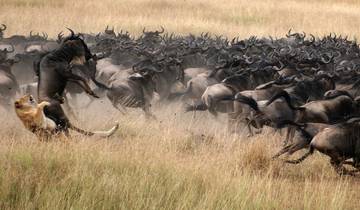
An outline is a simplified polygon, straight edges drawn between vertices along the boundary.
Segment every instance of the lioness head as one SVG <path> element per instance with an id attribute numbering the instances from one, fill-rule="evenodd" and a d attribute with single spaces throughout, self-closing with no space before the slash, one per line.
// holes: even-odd
<path id="1" fill-rule="evenodd" d="M 15 101 L 14 106 L 15 104 L 15 109 L 23 109 L 21 110 L 27 109 L 36 108 L 37 104 L 37 103 L 33 96 L 31 95 L 25 95 L 23 96 L 17 100 Z"/>

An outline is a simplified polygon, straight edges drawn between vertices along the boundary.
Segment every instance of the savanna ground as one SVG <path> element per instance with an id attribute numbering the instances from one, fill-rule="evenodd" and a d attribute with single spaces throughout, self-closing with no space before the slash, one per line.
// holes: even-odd
<path id="1" fill-rule="evenodd" d="M 210 209 L 360 209 L 359 179 L 337 176 L 330 166 L 327 158 L 317 153 L 299 166 L 287 165 L 279 161 L 271 161 L 270 157 L 280 148 L 283 137 L 268 131 L 251 139 L 241 135 L 226 134 L 225 117 L 215 120 L 205 112 L 193 119 L 191 114 L 184 114 L 179 106 L 154 107 L 158 121 L 146 121 L 139 110 L 134 110 L 125 116 L 120 115 L 105 100 L 96 103 L 89 110 L 78 110 L 78 118 L 74 123 L 88 129 L 109 128 L 116 119 L 120 122 L 120 129 L 116 135 L 107 140 L 81 137 L 75 134 L 72 142 L 64 142 L 38 143 L 33 135 L 24 129 L 12 111 L 0 110 L 0 209 Z M 206 31 L 231 37 L 238 36 L 242 38 L 252 35 L 262 36 L 266 35 L 283 36 L 289 28 L 319 35 L 334 32 L 357 38 L 360 34 L 360 2 L 356 0 L 337 1 L 333 0 L 303 1 L 277 0 L 229 0 L 225 1 L 205 0 L 194 1 L 186 0 L 124 0 L 118 1 L 104 0 L 100 1 L 84 0 L 0 0 L 0 22 L 9 25 L 6 34 L 27 34 L 30 30 L 47 32 L 52 37 L 66 27 L 83 32 L 98 32 L 108 25 L 115 26 L 116 30 L 124 29 L 133 34 L 139 34 L 144 26 L 151 30 L 163 25 L 167 31 L 180 34 L 195 33 Z"/>

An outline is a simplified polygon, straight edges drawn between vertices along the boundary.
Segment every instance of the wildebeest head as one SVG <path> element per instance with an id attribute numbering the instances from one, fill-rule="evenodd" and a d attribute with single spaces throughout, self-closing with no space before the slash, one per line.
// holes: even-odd
<path id="1" fill-rule="evenodd" d="M 6 29 L 7 28 L 5 24 L 1 24 L 0 33 L 0 39 L 2 39 L 4 35 L 4 32 Z"/>
<path id="2" fill-rule="evenodd" d="M 76 58 L 80 58 L 84 57 L 86 61 L 87 61 L 93 57 L 88 47 L 84 41 L 80 36 L 79 34 L 75 35 L 74 31 L 70 29 L 68 29 L 71 33 L 71 35 L 63 39 L 61 43 L 61 47 L 65 49 L 63 50 L 70 54 L 74 57 Z"/>
<path id="3" fill-rule="evenodd" d="M 39 33 L 33 34 L 33 33 L 31 30 L 28 38 L 28 40 L 33 41 L 46 41 L 48 37 L 48 35 L 47 34 L 43 32 L 41 36 Z"/>
<path id="4" fill-rule="evenodd" d="M 141 38 L 143 42 L 147 43 L 145 44 L 150 44 L 154 42 L 158 42 L 162 40 L 160 36 L 160 33 L 161 35 L 164 31 L 164 28 L 162 27 L 161 26 L 162 30 L 160 31 L 145 31 L 145 27 L 143 30 L 143 34 Z"/>
<path id="5" fill-rule="evenodd" d="M 104 32 L 106 33 L 104 34 L 114 37 L 116 37 L 116 35 L 114 31 L 114 27 L 111 29 L 109 29 L 109 26 L 106 26 L 106 28 Z"/>
<path id="6" fill-rule="evenodd" d="M 7 60 L 8 56 L 8 53 L 10 53 L 14 52 L 14 47 L 11 45 L 12 50 L 11 48 L 10 50 L 7 48 L 0 50 L 0 63 L 5 62 L 3 61 Z"/>

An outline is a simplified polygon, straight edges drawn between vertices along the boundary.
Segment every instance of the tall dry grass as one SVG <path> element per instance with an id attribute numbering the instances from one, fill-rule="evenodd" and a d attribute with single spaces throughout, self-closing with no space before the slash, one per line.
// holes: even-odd
<path id="1" fill-rule="evenodd" d="M 100 0 L 0 0 L 0 21 L 9 25 L 8 34 L 28 34 L 30 30 L 39 31 L 45 31 L 54 36 L 67 26 L 83 32 L 97 32 L 104 29 L 106 25 L 115 26 L 116 30 L 124 29 L 134 33 L 139 33 L 144 26 L 154 30 L 162 24 L 169 32 L 184 33 L 198 33 L 206 31 L 231 36 L 270 35 L 283 36 L 289 28 L 319 35 L 333 32 L 355 36 L 359 35 L 360 2 L 356 0 L 319 0 L 315 1 L 307 0 L 234 0 L 220 1 L 212 0 Z"/>
<path id="2" fill-rule="evenodd" d="M 84 138 L 75 134 L 73 141 L 66 143 L 57 142 L 39 143 L 32 134 L 26 131 L 12 113 L 7 113 L 5 118 L 1 119 L 0 146 L 0 209 L 177 209 L 355 209 L 359 207 L 358 178 L 338 177 L 330 166 L 326 157 L 316 154 L 298 166 L 287 165 L 279 161 L 272 161 L 271 157 L 280 147 L 281 136 L 269 131 L 252 138 L 227 134 L 224 125 L 226 121 L 222 116 L 217 121 L 206 113 L 200 114 L 194 119 L 191 114 L 182 114 L 178 105 L 171 105 L 156 108 L 157 121 L 146 121 L 139 110 L 134 110 L 124 117 L 120 115 L 106 101 L 95 104 L 89 110 L 78 110 L 79 119 L 73 121 L 78 125 L 90 129 L 110 127 L 115 119 L 120 120 L 121 125 L 118 133 L 109 139 Z"/>
<path id="3" fill-rule="evenodd" d="M 0 209 L 224 209 L 359 209 L 359 183 L 357 178 L 338 177 L 331 168 L 326 157 L 316 154 L 298 166 L 285 165 L 280 161 L 273 161 L 269 158 L 281 147 L 281 135 L 268 131 L 251 139 L 241 135 L 229 135 L 226 131 L 226 120 L 222 117 L 216 120 L 207 114 L 200 114 L 194 119 L 191 114 L 183 114 L 179 106 L 173 105 L 156 108 L 157 121 L 145 121 L 140 111 L 136 110 L 125 116 L 120 115 L 106 101 L 95 104 L 89 110 L 78 110 L 79 119 L 73 122 L 87 129 L 109 128 L 114 120 L 119 120 L 121 125 L 119 132 L 113 137 L 107 140 L 84 138 L 75 134 L 73 141 L 66 143 L 53 142 L 39 143 L 32 134 L 24 129 L 12 111 L 0 110 Z M 125 29 L 137 35 L 144 27 L 155 29 L 162 24 L 168 31 L 185 34 L 206 31 L 229 36 L 270 35 L 281 36 L 290 28 L 320 35 L 331 32 L 359 36 L 358 23 L 360 2 L 355 0 L 337 1 L 333 0 L 303 1 L 277 0 L 230 0 L 226 1 L 192 0 L 149 0 L 96 1 L 90 0 L 0 0 L 0 21 L 8 25 L 7 35 L 16 34 L 26 34 L 31 30 L 48 32 L 52 37 L 67 26 L 83 32 L 98 32 L 108 25 L 115 26 L 116 30 Z"/>

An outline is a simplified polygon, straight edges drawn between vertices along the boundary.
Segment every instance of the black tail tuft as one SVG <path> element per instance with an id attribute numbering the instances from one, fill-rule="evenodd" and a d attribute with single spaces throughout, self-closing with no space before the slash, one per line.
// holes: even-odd
<path id="1" fill-rule="evenodd" d="M 237 94 L 236 94 L 234 99 L 235 101 L 249 105 L 250 107 L 256 111 L 259 111 L 258 105 L 256 101 L 253 98 L 245 96 L 239 93 Z"/>
<path id="2" fill-rule="evenodd" d="M 264 105 L 268 106 L 269 105 L 279 98 L 284 98 L 286 103 L 288 104 L 289 108 L 291 108 L 293 110 L 302 110 L 306 109 L 302 107 L 297 107 L 293 106 L 291 97 L 290 96 L 286 91 L 283 90 L 279 92 L 271 97 L 269 101 Z"/>

